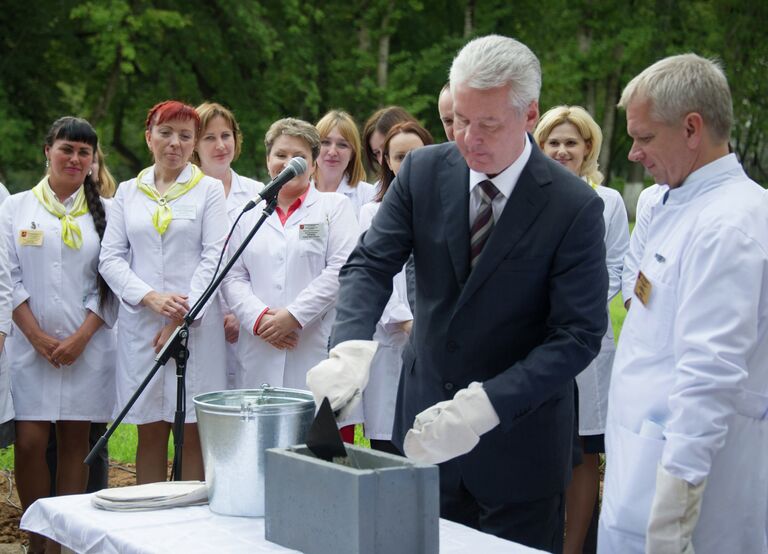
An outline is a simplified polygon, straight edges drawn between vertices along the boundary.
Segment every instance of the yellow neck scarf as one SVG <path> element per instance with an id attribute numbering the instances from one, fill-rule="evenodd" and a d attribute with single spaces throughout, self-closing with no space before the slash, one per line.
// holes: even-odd
<path id="1" fill-rule="evenodd" d="M 56 197 L 49 184 L 47 175 L 32 190 L 33 194 L 35 195 L 43 207 L 51 214 L 59 218 L 61 225 L 61 233 L 64 244 L 73 249 L 80 249 L 82 245 L 82 233 L 80 227 L 75 218 L 85 215 L 89 211 L 86 200 L 83 186 L 81 186 L 75 194 L 74 202 L 68 214 L 66 208 Z"/>
<path id="2" fill-rule="evenodd" d="M 184 183 L 176 182 L 162 195 L 159 194 L 156 188 L 142 182 L 142 178 L 151 168 L 144 169 L 137 177 L 137 186 L 143 193 L 159 205 L 152 216 L 152 221 L 153 225 L 160 235 L 163 235 L 172 221 L 172 211 L 168 205 L 169 202 L 184 195 L 197 185 L 204 175 L 203 173 L 197 166 L 190 164 L 192 170 L 190 179 Z"/>

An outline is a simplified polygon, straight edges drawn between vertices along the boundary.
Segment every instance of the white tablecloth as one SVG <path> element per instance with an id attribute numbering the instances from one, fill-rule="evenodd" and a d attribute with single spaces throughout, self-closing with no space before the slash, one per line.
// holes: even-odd
<path id="1" fill-rule="evenodd" d="M 176 553 L 180 554 L 246 552 L 250 554 L 297 552 L 264 540 L 264 518 L 244 518 L 223 516 L 212 513 L 207 506 L 200 506 L 144 512 L 110 512 L 91 507 L 90 495 L 73 495 L 37 500 L 26 512 L 21 521 L 22 528 L 48 537 L 78 553 L 121 554 Z M 482 553 L 487 554 L 531 554 L 539 551 L 486 534 L 456 523 L 440 519 L 440 554 Z"/>

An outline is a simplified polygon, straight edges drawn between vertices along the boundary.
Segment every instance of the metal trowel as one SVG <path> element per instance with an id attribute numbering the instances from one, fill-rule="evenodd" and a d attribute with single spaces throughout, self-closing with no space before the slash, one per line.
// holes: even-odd
<path id="1" fill-rule="evenodd" d="M 318 411 L 311 425 L 307 435 L 306 444 L 310 451 L 317 457 L 326 461 L 333 462 L 335 458 L 347 458 L 348 454 L 343 442 L 328 398 L 324 398 Z M 353 457 L 348 460 L 357 466 L 356 461 Z"/>

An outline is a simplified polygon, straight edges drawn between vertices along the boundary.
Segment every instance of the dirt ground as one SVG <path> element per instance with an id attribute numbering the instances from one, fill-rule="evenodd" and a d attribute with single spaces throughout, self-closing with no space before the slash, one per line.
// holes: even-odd
<path id="1" fill-rule="evenodd" d="M 12 474 L 5 472 L 0 472 L 0 554 L 15 552 L 24 552 L 22 545 L 26 544 L 26 533 L 18 529 L 21 516 L 21 509 Z M 112 462 L 110 466 L 109 477 L 109 484 L 110 488 L 126 486 L 135 484 L 135 469 L 133 465 L 127 464 L 122 465 Z"/>

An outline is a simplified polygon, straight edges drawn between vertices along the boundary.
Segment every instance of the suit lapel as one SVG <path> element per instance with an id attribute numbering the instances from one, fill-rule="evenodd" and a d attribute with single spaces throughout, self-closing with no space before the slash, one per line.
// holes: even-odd
<path id="1" fill-rule="evenodd" d="M 534 144 L 530 159 L 524 168 L 512 193 L 482 252 L 475 268 L 470 274 L 466 284 L 457 302 L 456 313 L 463 305 L 493 273 L 501 261 L 510 253 L 537 218 L 548 201 L 547 195 L 541 187 L 552 180 L 546 165 L 544 156 Z"/>
<path id="2" fill-rule="evenodd" d="M 445 216 L 445 234 L 448 248 L 457 281 L 462 287 L 466 281 L 469 270 L 469 224 L 468 220 L 469 190 L 469 170 L 460 154 L 458 149 L 454 148 L 446 155 L 446 164 L 439 164 L 440 169 L 436 180 Z"/>

